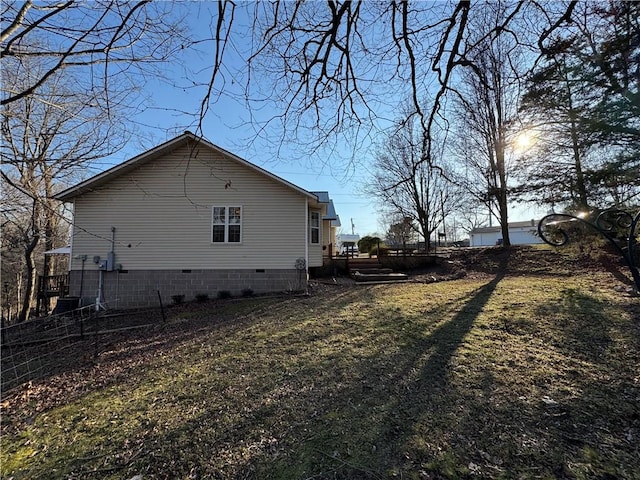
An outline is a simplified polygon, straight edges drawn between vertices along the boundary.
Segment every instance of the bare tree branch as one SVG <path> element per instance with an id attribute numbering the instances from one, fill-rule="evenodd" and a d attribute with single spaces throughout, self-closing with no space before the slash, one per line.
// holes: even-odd
<path id="1" fill-rule="evenodd" d="M 5 29 L 3 29 L 0 35 L 0 42 L 3 42 L 18 29 L 24 20 L 25 16 L 27 12 L 33 5 L 32 0 L 27 0 L 22 6 L 9 26 Z"/>
<path id="2" fill-rule="evenodd" d="M 50 60 L 39 78 L 33 80 L 31 84 L 20 90 L 4 87 L 0 105 L 8 105 L 32 94 L 36 94 L 57 71 L 69 67 L 84 68 L 88 77 L 93 76 L 102 83 L 100 87 L 105 93 L 109 91 L 108 84 L 114 77 L 133 69 L 141 71 L 152 63 L 168 60 L 179 44 L 184 48 L 187 42 L 174 22 L 179 18 L 167 20 L 166 16 L 170 13 L 171 4 L 154 4 L 147 0 L 143 0 L 133 4 L 120 0 L 113 1 L 97 0 L 89 5 L 70 1 L 46 5 L 36 4 L 26 8 L 27 4 L 18 10 L 10 6 L 2 16 L 8 19 L 14 14 L 10 27 L 4 30 L 0 54 L 3 64 L 9 59 L 41 58 Z M 91 69 L 91 65 L 102 65 L 102 73 Z M 121 65 L 120 69 L 112 68 L 116 63 Z"/>

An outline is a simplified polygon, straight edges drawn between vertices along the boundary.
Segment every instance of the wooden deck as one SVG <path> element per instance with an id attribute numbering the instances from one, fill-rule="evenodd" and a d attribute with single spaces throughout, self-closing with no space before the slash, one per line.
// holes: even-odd
<path id="1" fill-rule="evenodd" d="M 68 295 L 69 291 L 69 274 L 63 274 L 61 275 L 38 276 L 37 290 L 36 294 L 37 298 L 36 311 L 36 315 L 40 316 L 43 307 L 46 314 L 50 308 L 50 299 L 56 297 L 63 297 Z"/>

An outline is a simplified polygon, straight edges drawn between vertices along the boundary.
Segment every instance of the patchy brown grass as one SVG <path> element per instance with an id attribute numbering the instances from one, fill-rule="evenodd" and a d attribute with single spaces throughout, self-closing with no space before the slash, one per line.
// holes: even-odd
<path id="1" fill-rule="evenodd" d="M 146 479 L 200 478 L 355 479 L 400 478 L 430 479 L 455 478 L 640 478 L 640 311 L 638 298 L 625 293 L 624 271 L 612 261 L 604 266 L 564 257 L 561 253 L 522 249 L 507 253 L 495 249 L 456 258 L 431 275 L 445 276 L 445 269 L 464 270 L 465 277 L 450 281 L 357 287 L 319 285 L 310 297 L 266 298 L 192 305 L 171 309 L 169 322 L 152 329 L 113 337 L 94 363 L 12 391 L 2 400 L 2 478 L 130 478 L 139 473 Z"/>

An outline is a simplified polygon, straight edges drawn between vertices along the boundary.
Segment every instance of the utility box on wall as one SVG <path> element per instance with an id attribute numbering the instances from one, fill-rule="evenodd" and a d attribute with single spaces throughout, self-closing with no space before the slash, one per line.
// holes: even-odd
<path id="1" fill-rule="evenodd" d="M 107 255 L 107 271 L 113 271 L 115 267 L 115 253 L 110 251 Z"/>
<path id="2" fill-rule="evenodd" d="M 113 252 L 109 252 L 106 259 L 99 260 L 98 265 L 99 270 L 108 271 L 112 271 L 116 268 L 115 259 L 115 253 Z"/>

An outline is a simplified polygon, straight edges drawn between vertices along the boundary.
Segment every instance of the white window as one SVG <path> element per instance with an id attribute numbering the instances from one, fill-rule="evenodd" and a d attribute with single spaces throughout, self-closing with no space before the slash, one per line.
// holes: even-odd
<path id="1" fill-rule="evenodd" d="M 310 223 L 311 243 L 318 244 L 320 240 L 320 216 L 319 212 L 311 212 Z"/>
<path id="2" fill-rule="evenodd" d="M 242 219 L 242 208 L 238 206 L 214 206 L 212 209 L 212 243 L 240 243 L 242 237 L 241 233 Z"/>

